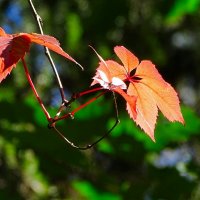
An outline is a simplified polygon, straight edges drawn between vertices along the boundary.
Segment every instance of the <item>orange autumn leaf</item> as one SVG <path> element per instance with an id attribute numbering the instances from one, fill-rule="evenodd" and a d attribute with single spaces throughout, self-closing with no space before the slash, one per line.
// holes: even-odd
<path id="1" fill-rule="evenodd" d="M 122 46 L 118 46 L 113 49 L 121 61 L 123 65 L 121 65 L 114 61 L 109 60 L 105 62 L 107 66 L 105 71 L 105 67 L 100 64 L 97 70 L 96 76 L 98 76 L 98 71 L 100 70 L 106 73 L 109 69 L 110 78 L 115 77 L 120 79 L 127 84 L 127 88 L 126 95 L 137 98 L 136 99 L 136 115 L 133 111 L 132 107 L 127 100 L 127 110 L 130 116 L 144 131 L 155 142 L 154 131 L 158 113 L 158 109 L 162 112 L 165 117 L 170 121 L 177 121 L 184 124 L 184 120 L 180 109 L 179 100 L 176 92 L 171 85 L 164 80 L 157 70 L 152 62 L 147 60 L 140 63 L 137 57 L 124 47 Z M 96 83 L 94 79 L 93 84 Z"/>
<path id="2" fill-rule="evenodd" d="M 131 114 L 130 115 L 137 124 L 150 136 L 153 141 L 154 139 L 154 130 L 158 112 L 158 108 L 169 121 L 177 121 L 181 123 L 185 123 L 180 109 L 178 96 L 176 92 L 171 85 L 164 80 L 155 67 L 155 65 L 150 61 L 143 61 L 139 64 L 135 66 L 128 66 L 132 63 L 127 61 L 125 66 L 124 60 L 132 60 L 135 56 L 128 50 L 122 46 L 117 46 L 114 50 L 124 65 L 126 70 L 127 80 L 129 84 L 127 91 L 127 95 L 135 95 L 137 98 L 136 106 L 137 116 L 136 118 L 133 118 Z M 131 69 L 136 69 L 135 74 L 131 75 Z M 129 105 L 127 103 L 127 109 L 129 113 L 131 113 Z"/>
<path id="3" fill-rule="evenodd" d="M 7 75 L 11 72 L 13 68 L 21 58 L 24 58 L 25 54 L 29 51 L 31 43 L 36 43 L 46 47 L 55 52 L 70 60 L 80 66 L 70 55 L 63 51 L 63 50 L 60 46 L 59 42 L 53 37 L 46 35 L 42 35 L 34 33 L 32 33 L 6 34 L 4 30 L 0 27 L 0 82 L 4 79 L 5 79 Z"/>
<path id="4" fill-rule="evenodd" d="M 121 70 L 123 69 L 120 69 L 122 66 L 115 62 L 110 60 L 111 61 L 104 61 L 98 53 L 93 49 L 101 61 L 94 77 L 93 78 L 93 82 L 91 83 L 91 87 L 92 86 L 96 84 L 100 84 L 102 87 L 102 89 L 107 89 L 116 92 L 122 96 L 130 107 L 130 112 L 132 113 L 132 117 L 135 118 L 136 116 L 136 97 L 131 95 L 126 94 L 123 89 L 127 89 L 127 87 L 123 80 L 125 78 L 124 74 L 121 74 Z"/>

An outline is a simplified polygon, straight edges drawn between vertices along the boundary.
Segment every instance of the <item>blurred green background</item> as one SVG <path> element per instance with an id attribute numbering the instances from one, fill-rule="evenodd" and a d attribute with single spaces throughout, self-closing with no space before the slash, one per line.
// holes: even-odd
<path id="1" fill-rule="evenodd" d="M 21 63 L 18 64 L 9 77 L 0 84 L 0 200 L 47 200 L 131 200 L 200 200 L 200 194 L 200 99 L 200 0 L 109 0 L 57 0 L 33 0 L 38 12 L 43 19 L 45 33 L 56 37 L 61 42 L 61 46 L 71 55 L 85 67 L 84 73 L 72 63 L 52 53 L 62 79 L 66 95 L 68 99 L 72 94 L 88 89 L 97 66 L 98 59 L 88 45 L 92 45 L 103 58 L 116 58 L 113 52 L 113 47 L 117 45 L 124 45 L 138 56 L 140 60 L 149 59 L 153 61 L 164 78 L 174 86 L 178 92 L 181 100 L 182 111 L 186 122 L 185 126 L 175 123 L 170 123 L 160 114 L 156 128 L 156 143 L 152 142 L 130 119 L 125 110 L 125 102 L 119 97 L 117 98 L 121 122 L 111 134 L 92 149 L 85 151 L 79 151 L 65 144 L 53 131 L 48 129 L 44 115 L 34 97 L 25 77 Z M 68 119 L 60 123 L 60 127 L 65 133 L 66 137 L 81 145 L 90 143 L 99 137 L 111 127 L 115 119 L 115 115 L 112 95 L 106 95 L 86 108 L 77 113 L 74 120 Z M 60 103 L 59 93 L 54 75 L 41 47 L 33 44 L 30 54 L 26 57 L 33 79 L 40 94 L 50 112 L 54 114 Z M 8 33 L 25 32 L 39 32 L 29 6 L 28 1 L 22 0 L 0 0 L 0 24 Z M 88 96 L 76 102 L 77 106 L 93 96 Z"/>

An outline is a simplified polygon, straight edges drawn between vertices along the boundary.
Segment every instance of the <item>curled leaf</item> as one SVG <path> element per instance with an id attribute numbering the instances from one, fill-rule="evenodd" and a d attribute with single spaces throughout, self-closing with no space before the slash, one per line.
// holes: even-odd
<path id="1" fill-rule="evenodd" d="M 21 58 L 24 58 L 25 54 L 29 51 L 31 43 L 35 43 L 44 46 L 66 58 L 80 66 L 82 69 L 82 66 L 70 56 L 70 55 L 63 51 L 63 50 L 60 46 L 59 42 L 53 37 L 46 35 L 42 35 L 34 33 L 30 33 L 30 34 L 26 33 L 12 34 L 6 34 L 4 30 L 0 27 L 0 53 L 1 65 L 0 78 L 0 82 L 4 79 L 5 79 L 7 75 L 11 72 L 13 68 Z"/>

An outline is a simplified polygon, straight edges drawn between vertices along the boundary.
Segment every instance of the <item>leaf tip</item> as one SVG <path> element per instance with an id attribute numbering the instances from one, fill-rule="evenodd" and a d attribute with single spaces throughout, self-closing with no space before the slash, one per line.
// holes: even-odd
<path id="1" fill-rule="evenodd" d="M 181 115 L 180 119 L 177 121 L 179 122 L 183 125 L 185 126 L 185 121 L 182 115 Z"/>
<path id="2" fill-rule="evenodd" d="M 97 52 L 90 44 L 89 46 L 95 53 L 98 57 L 101 62 L 106 66 L 107 66 L 107 63 L 105 61 Z"/>
<path id="3" fill-rule="evenodd" d="M 6 36 L 7 35 L 3 28 L 0 27 L 0 36 Z"/>
<path id="4" fill-rule="evenodd" d="M 84 71 L 84 67 L 82 65 L 75 61 L 76 64 L 80 67 L 82 71 Z"/>
<path id="5" fill-rule="evenodd" d="M 150 134 L 152 135 L 148 135 L 155 144 L 156 142 L 154 134 Z"/>

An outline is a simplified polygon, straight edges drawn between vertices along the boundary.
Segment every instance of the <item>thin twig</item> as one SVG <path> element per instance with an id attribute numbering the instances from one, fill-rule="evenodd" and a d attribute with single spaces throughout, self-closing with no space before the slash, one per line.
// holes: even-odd
<path id="1" fill-rule="evenodd" d="M 59 86 L 60 94 L 61 94 L 62 102 L 67 102 L 67 100 L 65 98 L 63 86 L 58 73 L 55 65 L 53 60 L 51 56 L 48 48 L 46 47 L 44 47 L 45 51 L 45 55 L 46 55 L 52 67 L 53 71 L 55 75 Z M 32 2 L 32 0 L 28 0 L 29 3 L 32 10 L 34 16 L 36 20 L 39 30 L 42 35 L 44 34 L 42 26 L 42 18 L 40 16 L 37 12 Z"/>
<path id="2" fill-rule="evenodd" d="M 64 115 L 60 117 L 57 117 L 57 115 L 54 119 L 53 117 L 52 123 L 68 118 L 74 116 L 76 112 L 80 111 L 82 109 L 96 100 L 107 92 L 108 91 L 104 91 L 102 92 L 96 96 L 88 100 L 88 101 L 76 108 L 72 111 L 71 112 Z"/>
<path id="3" fill-rule="evenodd" d="M 91 93 L 96 92 L 103 89 L 101 88 L 103 87 L 97 87 L 99 88 L 95 88 L 88 90 L 78 93 L 76 93 L 72 95 L 70 100 L 66 103 L 65 104 L 66 107 L 70 106 L 71 104 L 72 103 L 77 99 L 83 96 Z"/>
<path id="4" fill-rule="evenodd" d="M 102 140 L 110 134 L 113 130 L 120 122 L 119 117 L 117 104 L 116 99 L 115 93 L 112 90 L 113 96 L 115 109 L 116 115 L 116 120 L 113 126 L 102 136 L 94 142 L 85 146 L 81 147 L 76 145 L 64 136 L 56 127 L 56 123 L 54 123 L 50 127 L 54 129 L 59 136 L 67 143 L 69 144 L 74 148 L 81 150 L 86 150 L 91 148 Z M 92 102 L 104 94 L 106 92 L 102 92 L 97 96 L 94 98 L 93 98 L 73 111 L 70 113 L 74 115 L 75 113 Z M 55 122 L 61 119 L 65 119 L 63 117 L 67 118 L 68 116 L 69 118 L 69 114 L 66 115 L 58 119 L 54 119 L 56 120 L 53 122 Z"/>
<path id="5" fill-rule="evenodd" d="M 114 125 L 102 136 L 97 140 L 91 144 L 90 144 L 83 148 L 81 148 L 81 150 L 85 150 L 90 148 L 97 144 L 98 143 L 110 134 L 116 126 L 120 123 L 118 110 L 116 98 L 115 94 L 112 90 L 113 96 L 115 109 L 116 115 L 116 119 Z"/>

